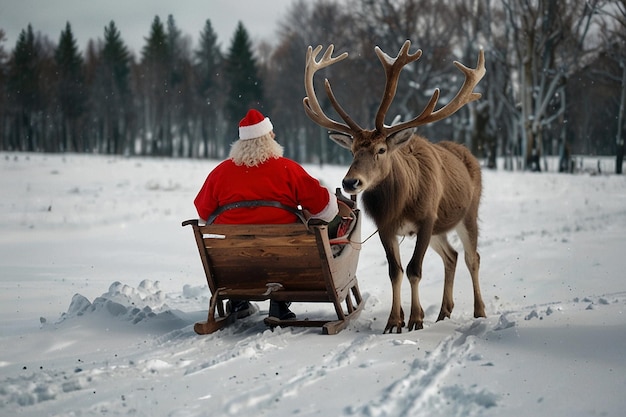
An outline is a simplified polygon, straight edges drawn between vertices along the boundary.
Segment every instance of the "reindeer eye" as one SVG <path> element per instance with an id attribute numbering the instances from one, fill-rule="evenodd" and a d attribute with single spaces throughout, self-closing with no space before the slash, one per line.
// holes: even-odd
<path id="1" fill-rule="evenodd" d="M 377 154 L 379 154 L 380 155 L 385 153 L 386 152 L 386 148 L 382 147 L 378 149 Z"/>

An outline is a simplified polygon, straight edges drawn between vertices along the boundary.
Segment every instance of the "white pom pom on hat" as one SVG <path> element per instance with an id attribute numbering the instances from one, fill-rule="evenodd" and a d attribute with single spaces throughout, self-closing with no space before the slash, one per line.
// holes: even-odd
<path id="1" fill-rule="evenodd" d="M 254 139 L 265 135 L 269 133 L 273 130 L 273 126 L 269 118 L 263 116 L 258 110 L 250 109 L 244 118 L 239 122 L 239 139 L 242 140 Z"/>

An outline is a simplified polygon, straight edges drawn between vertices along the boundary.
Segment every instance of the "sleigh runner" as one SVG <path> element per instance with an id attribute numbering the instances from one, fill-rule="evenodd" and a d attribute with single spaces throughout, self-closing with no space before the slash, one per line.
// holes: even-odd
<path id="1" fill-rule="evenodd" d="M 308 317 L 304 319 L 286 320 L 270 317 L 264 320 L 269 327 L 282 326 L 321 327 L 323 334 L 336 334 L 347 326 L 350 320 L 358 316 L 363 307 L 363 301 L 357 282 L 356 271 L 360 249 L 361 212 L 356 208 L 351 211 L 353 217 L 353 227 L 348 236 L 337 239 L 331 244 L 326 225 L 313 225 L 304 223 L 259 225 L 255 224 L 212 224 L 213 216 L 202 226 L 198 220 L 188 220 L 182 223 L 183 227 L 191 224 L 211 294 L 207 320 L 195 324 L 194 329 L 198 334 L 212 333 L 235 321 L 224 307 L 224 301 L 231 299 L 258 301 L 269 300 L 299 302 L 332 303 L 337 319 L 315 319 Z M 264 202 L 253 202 L 245 205 L 269 205 Z M 243 206 L 237 203 L 232 208 Z M 277 208 L 275 203 L 268 204 Z"/>

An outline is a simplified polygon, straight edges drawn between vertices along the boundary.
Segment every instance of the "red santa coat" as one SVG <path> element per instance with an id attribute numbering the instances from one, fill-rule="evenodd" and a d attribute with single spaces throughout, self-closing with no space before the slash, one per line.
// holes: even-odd
<path id="1" fill-rule="evenodd" d="M 273 200 L 294 208 L 299 205 L 317 218 L 330 222 L 338 212 L 336 199 L 327 188 L 321 186 L 318 180 L 312 177 L 298 163 L 283 157 L 269 159 L 258 166 L 237 165 L 230 159 L 224 161 L 211 171 L 194 201 L 199 217 L 206 220 L 218 207 L 227 204 L 247 200 Z M 257 207 L 253 208 L 238 208 L 225 211 L 216 218 L 214 223 L 231 224 L 268 224 L 291 223 L 297 221 L 296 216 L 284 210 L 270 207 Z"/>

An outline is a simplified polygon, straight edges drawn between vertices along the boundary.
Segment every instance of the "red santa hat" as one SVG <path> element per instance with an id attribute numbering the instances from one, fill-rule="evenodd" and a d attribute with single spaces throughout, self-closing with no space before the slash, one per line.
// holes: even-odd
<path id="1" fill-rule="evenodd" d="M 244 118 L 239 122 L 239 139 L 242 140 L 254 139 L 265 135 L 269 133 L 273 130 L 273 126 L 269 118 L 263 116 L 258 110 L 250 109 Z"/>

